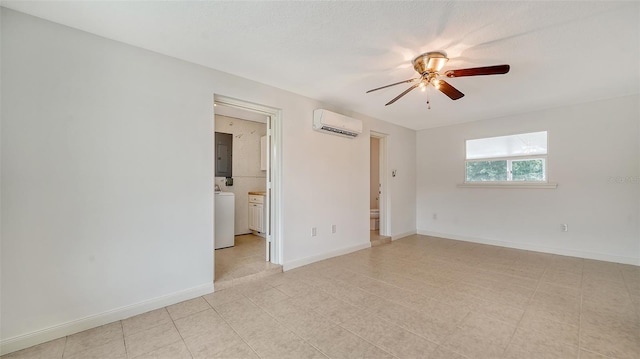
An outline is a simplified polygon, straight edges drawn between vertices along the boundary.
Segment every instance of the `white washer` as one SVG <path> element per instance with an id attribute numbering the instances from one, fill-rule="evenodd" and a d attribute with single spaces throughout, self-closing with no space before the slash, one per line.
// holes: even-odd
<path id="1" fill-rule="evenodd" d="M 234 213 L 235 209 L 235 198 L 234 193 L 228 192 L 215 192 L 215 215 L 214 226 L 215 230 L 214 245 L 215 249 L 230 247 L 234 246 L 235 242 L 234 233 L 234 221 L 235 217 Z"/>

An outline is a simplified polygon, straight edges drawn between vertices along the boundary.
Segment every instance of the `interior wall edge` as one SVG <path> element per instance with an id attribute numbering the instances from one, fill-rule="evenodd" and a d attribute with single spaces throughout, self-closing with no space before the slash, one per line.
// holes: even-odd
<path id="1" fill-rule="evenodd" d="M 415 230 L 411 231 L 410 231 L 392 235 L 391 237 L 392 241 L 400 239 L 417 234 L 417 231 Z"/>
<path id="2" fill-rule="evenodd" d="M 28 333 L 5 339 L 0 342 L 0 355 L 4 355 L 39 344 L 103 325 L 161 308 L 187 300 L 196 298 L 214 292 L 214 287 L 213 283 L 205 283 L 205 284 L 140 302 L 71 321 Z"/>
<path id="3" fill-rule="evenodd" d="M 578 250 L 574 250 L 550 247 L 546 246 L 540 246 L 528 243 L 520 243 L 483 238 L 471 237 L 463 236 L 455 234 L 447 233 L 434 232 L 422 229 L 418 229 L 418 234 L 447 239 L 482 244 L 497 246 L 515 249 L 525 250 L 543 253 L 574 257 L 618 263 L 640 266 L 640 258 L 619 256 Z"/>
<path id="4" fill-rule="evenodd" d="M 366 241 L 368 242 L 352 246 L 345 247 L 318 255 L 311 256 L 300 259 L 295 260 L 284 263 L 283 267 L 283 271 L 287 271 L 306 265 L 323 260 L 347 254 L 360 250 L 370 248 L 371 246 L 370 241 Z"/>

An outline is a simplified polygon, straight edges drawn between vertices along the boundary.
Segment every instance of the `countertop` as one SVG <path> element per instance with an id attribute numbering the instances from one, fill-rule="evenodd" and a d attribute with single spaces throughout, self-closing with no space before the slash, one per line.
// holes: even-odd
<path id="1" fill-rule="evenodd" d="M 252 191 L 248 192 L 249 195 L 253 195 L 264 196 L 266 195 L 266 192 L 262 191 Z"/>

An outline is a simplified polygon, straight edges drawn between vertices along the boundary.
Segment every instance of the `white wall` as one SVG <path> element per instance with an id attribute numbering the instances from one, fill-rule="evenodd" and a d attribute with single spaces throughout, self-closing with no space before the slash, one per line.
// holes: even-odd
<path id="1" fill-rule="evenodd" d="M 546 110 L 522 115 L 420 131 L 417 135 L 418 143 L 417 227 L 419 233 L 440 235 L 446 237 L 575 256 L 636 264 L 640 264 L 639 200 L 640 196 L 639 99 L 638 95 Z M 557 189 L 502 189 L 456 188 L 464 180 L 464 140 L 468 139 L 538 131 L 547 130 L 549 138 L 548 175 L 550 182 L 558 183 Z M 569 232 L 560 231 L 562 222 L 568 224 Z M 432 219 L 437 212 L 437 220 Z"/>
<path id="2" fill-rule="evenodd" d="M 416 171 L 416 132 L 412 130 L 374 119 L 370 119 L 368 129 L 375 131 L 377 135 L 383 134 L 385 138 L 387 151 L 386 155 L 387 169 L 383 175 L 387 185 L 387 209 L 385 214 L 388 225 L 387 235 L 391 236 L 394 240 L 416 233 Z M 395 169 L 396 177 L 391 175 Z M 367 209 L 367 219 L 370 213 Z"/>
<path id="3" fill-rule="evenodd" d="M 370 149 L 369 132 L 374 131 L 387 134 L 389 168 L 399 168 L 403 175 L 392 179 L 390 169 L 387 174 L 390 203 L 388 216 L 390 220 L 389 232 L 396 238 L 415 233 L 415 131 L 318 103 L 313 105 L 364 120 L 364 133 L 353 140 L 312 130 L 308 112 L 288 123 L 285 129 L 285 156 L 294 166 L 286 166 L 283 182 L 288 205 L 284 210 L 283 216 L 287 222 L 285 226 L 287 230 L 301 237 L 296 240 L 287 240 L 285 250 L 285 270 L 333 255 L 345 253 L 345 249 L 365 248 L 369 246 L 369 163 Z M 331 234 L 331 227 L 334 223 L 337 227 L 337 233 Z M 317 228 L 317 236 L 311 236 L 312 227 Z"/>
<path id="4" fill-rule="evenodd" d="M 10 351 L 195 296 L 212 290 L 213 250 L 213 95 L 217 94 L 282 109 L 282 211 L 284 259 L 285 268 L 369 246 L 369 128 L 389 134 L 389 167 L 398 169 L 399 176 L 389 180 L 391 231 L 396 234 L 415 232 L 415 131 L 348 113 L 365 121 L 365 134 L 353 140 L 311 131 L 312 110 L 327 105 L 278 89 L 92 35 L 3 8 L 2 13 L 2 89 L 1 276 L 2 352 Z M 311 227 L 318 227 L 318 235 L 311 238 Z M 330 234 L 331 224 L 337 224 L 337 234 Z"/>
<path id="5" fill-rule="evenodd" d="M 222 191 L 235 193 L 235 219 L 234 231 L 235 235 L 250 233 L 248 217 L 248 191 L 266 191 L 266 171 L 260 170 L 261 148 L 261 137 L 266 135 L 266 124 L 219 115 L 215 115 L 215 131 L 233 135 L 233 153 L 232 162 L 233 186 L 226 186 L 226 177 L 215 177 L 215 184 L 218 184 Z"/>

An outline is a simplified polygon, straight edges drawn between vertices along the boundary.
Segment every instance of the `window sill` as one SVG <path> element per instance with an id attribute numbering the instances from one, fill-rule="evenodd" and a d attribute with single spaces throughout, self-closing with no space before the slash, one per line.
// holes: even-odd
<path id="1" fill-rule="evenodd" d="M 478 182 L 476 183 L 464 183 L 456 185 L 459 188 L 497 188 L 520 189 L 556 189 L 558 185 L 557 183 L 512 183 L 496 182 L 492 183 L 486 182 Z"/>

